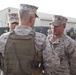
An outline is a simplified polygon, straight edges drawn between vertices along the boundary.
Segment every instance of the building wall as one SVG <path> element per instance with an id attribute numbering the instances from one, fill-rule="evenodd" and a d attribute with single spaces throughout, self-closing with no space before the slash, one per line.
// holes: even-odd
<path id="1" fill-rule="evenodd" d="M 38 12 L 37 14 L 39 17 L 40 18 L 36 18 L 35 25 L 38 25 L 49 26 L 49 24 L 52 20 L 53 19 L 53 15 L 49 14 L 43 13 Z M 7 14 L 10 13 L 17 13 L 18 11 L 18 9 L 10 7 L 9 7 L 1 11 L 0 12 L 0 27 L 7 27 Z M 73 27 L 76 31 L 76 18 L 74 18 L 66 17 L 69 19 L 66 26 L 65 32 L 69 30 L 71 30 L 69 29 Z"/>
<path id="2" fill-rule="evenodd" d="M 18 11 L 18 9 L 9 7 L 10 8 L 3 9 L 5 10 L 0 11 L 0 18 L 1 16 L 0 21 L 0 27 L 6 27 L 7 25 L 7 14 L 10 13 L 17 13 Z M 36 19 L 35 24 L 36 25 L 47 25 L 48 23 L 48 26 L 52 18 L 49 18 L 50 14 L 40 13 L 38 11 L 37 15 L 38 13 L 39 18 Z"/>
<path id="3" fill-rule="evenodd" d="M 13 12 L 14 13 L 18 12 L 18 9 L 9 7 L 10 8 L 3 9 L 5 10 L 0 11 L 0 27 L 6 27 L 7 25 L 7 14 Z"/>

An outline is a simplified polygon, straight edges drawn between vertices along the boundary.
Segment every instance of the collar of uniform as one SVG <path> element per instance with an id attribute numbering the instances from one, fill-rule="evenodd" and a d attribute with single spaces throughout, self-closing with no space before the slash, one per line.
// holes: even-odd
<path id="1" fill-rule="evenodd" d="M 30 35 L 29 34 L 32 30 L 32 28 L 28 26 L 23 25 L 19 25 L 17 26 L 16 26 L 14 30 L 17 35 L 22 35 L 22 36 L 26 35 Z"/>
<path id="2" fill-rule="evenodd" d="M 32 30 L 32 28 L 26 25 L 18 25 L 18 27 L 17 25 L 15 29 L 28 29 Z"/>
<path id="3" fill-rule="evenodd" d="M 52 39 L 51 40 L 52 44 L 59 44 L 64 37 L 65 35 L 64 33 L 60 38 L 55 41 L 54 40 L 53 36 L 52 34 Z"/>

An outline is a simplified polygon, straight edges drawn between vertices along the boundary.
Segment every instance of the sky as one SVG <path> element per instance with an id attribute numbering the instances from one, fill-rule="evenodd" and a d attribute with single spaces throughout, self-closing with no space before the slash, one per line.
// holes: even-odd
<path id="1" fill-rule="evenodd" d="M 54 15 L 60 15 L 68 17 L 76 18 L 76 8 L 75 10 L 76 6 L 76 0 L 1 0 L 0 5 L 0 10 L 2 10 L 8 7 L 12 7 L 19 8 L 19 5 L 22 4 L 29 4 L 34 5 L 38 7 L 39 7 L 37 11 L 38 12 L 40 12 L 50 14 L 54 14 L 52 15 L 56 14 Z"/>

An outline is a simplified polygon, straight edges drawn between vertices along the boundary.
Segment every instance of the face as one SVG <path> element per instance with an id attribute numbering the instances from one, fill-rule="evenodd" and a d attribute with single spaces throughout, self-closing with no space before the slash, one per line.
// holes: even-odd
<path id="1" fill-rule="evenodd" d="M 19 24 L 17 23 L 10 23 L 8 24 L 10 31 L 11 31 L 15 29 L 15 27 Z"/>
<path id="2" fill-rule="evenodd" d="M 65 27 L 64 25 L 56 26 L 52 25 L 51 27 L 52 33 L 53 34 L 57 36 L 62 35 L 64 31 Z"/>

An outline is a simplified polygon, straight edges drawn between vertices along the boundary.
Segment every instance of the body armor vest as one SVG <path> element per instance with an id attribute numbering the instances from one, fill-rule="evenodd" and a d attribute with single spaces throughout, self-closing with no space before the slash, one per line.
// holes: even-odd
<path id="1" fill-rule="evenodd" d="M 41 66 L 42 62 L 42 52 L 40 51 L 36 52 L 35 48 L 34 37 L 35 36 L 34 32 L 30 32 L 30 34 L 26 36 L 24 36 L 16 35 L 15 32 L 13 32 L 9 35 L 6 46 L 5 47 L 4 57 L 3 62 L 4 60 L 3 67 L 4 75 L 41 75 L 41 74 L 43 67 Z"/>

